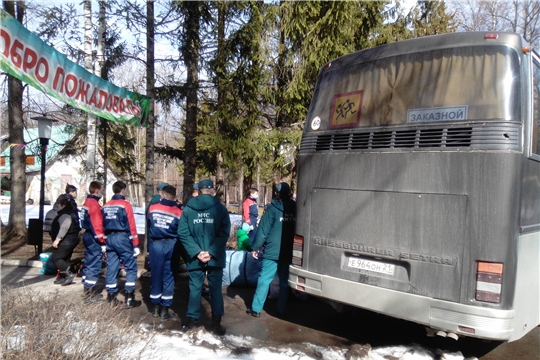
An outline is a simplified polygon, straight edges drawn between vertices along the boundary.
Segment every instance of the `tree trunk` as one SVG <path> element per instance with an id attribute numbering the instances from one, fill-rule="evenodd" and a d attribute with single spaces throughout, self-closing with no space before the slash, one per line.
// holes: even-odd
<path id="1" fill-rule="evenodd" d="M 10 187 L 11 195 L 8 225 L 2 243 L 6 243 L 14 239 L 25 238 L 27 234 L 26 225 L 26 210 L 25 206 L 26 182 L 26 159 L 25 150 L 23 147 L 24 142 L 23 99 L 23 86 L 21 81 L 14 77 L 7 75 L 8 79 L 8 117 L 9 143 L 15 145 L 10 147 L 10 174 L 11 178 Z M 15 2 L 9 1 L 4 1 L 4 9 L 21 23 L 23 22 L 25 11 L 25 6 L 23 2 L 17 2 L 17 11 L 15 11 Z"/>
<path id="2" fill-rule="evenodd" d="M 86 180 L 84 190 L 87 194 L 89 184 L 95 177 L 96 132 L 96 116 L 87 113 L 87 148 L 86 171 Z M 86 69 L 93 74 L 92 53 L 92 40 L 93 36 L 92 27 L 92 23 L 91 0 L 84 0 L 84 7 L 85 28 L 84 41 L 84 50 L 85 54 L 84 59 L 84 64 Z M 79 193 L 83 194 L 83 190 Z"/>
<path id="3" fill-rule="evenodd" d="M 183 190 L 184 196 L 183 201 L 185 204 L 190 197 L 192 192 L 196 174 L 196 146 L 197 124 L 197 114 L 198 90 L 199 86 L 198 79 L 198 67 L 200 47 L 200 21 L 201 15 L 199 2 L 193 1 L 188 1 L 183 3 L 185 18 L 184 24 L 185 30 L 182 49 L 182 53 L 187 71 L 187 78 L 186 85 L 187 89 L 186 102 L 185 139 L 184 164 L 184 179 Z"/>
<path id="4" fill-rule="evenodd" d="M 242 215 L 243 215 L 243 202 L 244 198 L 243 194 L 244 186 L 244 175 L 245 167 L 243 164 L 240 169 L 240 171 L 238 181 L 238 204 L 239 209 L 238 213 Z"/>
<path id="5" fill-rule="evenodd" d="M 148 126 L 146 132 L 146 174 L 145 199 L 145 206 L 147 206 L 154 192 L 154 151 L 155 121 L 154 117 L 155 95 L 155 78 L 155 69 L 154 65 L 155 59 L 154 47 L 155 43 L 154 35 L 155 31 L 154 4 L 154 0 L 149 0 L 147 3 L 147 82 L 147 95 L 150 99 L 149 115 L 148 120 Z M 146 253 L 146 246 L 143 246 L 142 252 L 144 257 Z M 148 238 L 148 229 L 146 229 L 146 238 Z"/>
<path id="6" fill-rule="evenodd" d="M 107 175 L 108 167 L 107 161 L 108 159 L 107 136 L 107 128 L 106 124 L 103 124 L 103 158 L 103 167 L 104 171 L 103 176 L 103 184 L 104 184 L 102 193 L 103 197 L 103 204 L 104 206 L 107 200 L 107 189 L 108 173 Z M 103 123 L 107 122 L 106 121 L 105 119 L 101 119 L 102 124 Z"/>
<path id="7" fill-rule="evenodd" d="M 227 180 L 225 188 L 225 205 L 228 206 L 229 206 L 230 202 L 230 191 L 229 184 L 228 180 Z"/>
<path id="8" fill-rule="evenodd" d="M 217 102 L 216 107 L 218 111 L 223 104 L 224 92 L 225 92 L 223 84 L 224 79 L 225 59 L 225 17 L 226 7 L 228 6 L 227 2 L 221 1 L 217 2 L 218 12 L 217 39 L 216 68 L 216 75 L 215 84 L 217 88 Z M 217 182 L 224 181 L 223 156 L 222 152 L 217 152 L 216 171 Z M 222 136 L 224 132 L 223 127 L 223 119 L 218 118 L 218 130 Z"/>
<path id="9" fill-rule="evenodd" d="M 259 195 L 261 194 L 260 187 L 260 165 L 258 162 L 257 167 L 257 184 L 256 186 L 259 192 Z M 258 198 L 257 202 L 259 204 L 261 197 L 259 196 L 259 200 Z"/>
<path id="10" fill-rule="evenodd" d="M 105 74 L 101 74 L 104 62 L 105 62 L 104 53 L 105 55 L 105 43 L 106 21 L 106 2 L 102 0 L 99 3 L 98 26 L 97 43 L 97 56 L 95 70 L 95 75 L 103 78 Z"/>
<path id="11" fill-rule="evenodd" d="M 102 70 L 105 59 L 104 58 L 106 21 L 105 17 L 106 3 L 105 1 L 99 1 L 98 30 L 97 58 L 94 75 L 104 78 Z M 103 179 L 104 185 L 102 193 L 103 197 L 103 205 L 106 201 L 107 169 L 107 127 L 104 119 L 100 119 L 103 139 L 103 170 L 104 168 Z M 94 142 L 94 153 L 96 153 L 97 139 L 96 135 Z M 88 188 L 90 184 L 88 177 L 87 180 L 86 187 Z M 96 175 L 95 169 L 92 175 Z M 95 178 L 89 180 L 94 180 Z"/>
<path id="12" fill-rule="evenodd" d="M 163 136 L 163 146 L 167 146 L 167 128 L 168 112 L 164 112 L 164 117 Z M 161 157 L 161 161 L 163 168 L 163 172 L 162 181 L 164 182 L 168 182 L 167 169 L 167 164 L 164 158 L 165 157 Z"/>
<path id="13" fill-rule="evenodd" d="M 277 90 L 276 109 L 276 121 L 275 125 L 278 129 L 284 126 L 285 118 L 284 120 L 285 114 L 282 107 L 285 103 L 284 93 L 285 93 L 287 85 L 286 77 L 287 72 L 285 71 L 286 65 L 286 53 L 285 32 L 283 23 L 285 14 L 284 13 L 284 2 L 280 1 L 280 8 L 279 33 L 278 54 L 277 65 L 275 70 L 277 81 Z"/>
<path id="14" fill-rule="evenodd" d="M 141 129 L 137 127 L 135 130 L 135 150 L 134 148 L 135 156 L 135 166 L 138 174 L 142 173 L 141 169 L 142 165 L 141 166 L 142 157 L 141 159 L 142 153 L 141 148 L 143 147 L 141 138 L 141 134 L 145 133 L 147 129 Z M 140 182 L 138 185 L 138 193 L 144 200 L 146 193 L 145 195 L 146 187 L 146 182 L 144 183 Z M 146 200 L 142 201 L 143 202 Z"/>

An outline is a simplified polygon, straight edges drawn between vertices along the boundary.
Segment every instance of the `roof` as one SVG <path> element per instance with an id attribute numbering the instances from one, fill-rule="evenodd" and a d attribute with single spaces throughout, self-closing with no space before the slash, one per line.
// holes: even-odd
<path id="1" fill-rule="evenodd" d="M 46 164 L 50 165 L 52 160 L 63 150 L 68 141 L 72 139 L 75 134 L 73 127 L 68 125 L 59 125 L 52 127 L 51 139 L 47 148 L 46 159 Z M 40 144 L 38 132 L 38 127 L 24 130 L 25 152 L 27 156 L 35 156 L 35 161 L 33 165 L 26 165 L 26 174 L 41 171 Z M 0 174 L 5 175 L 10 174 L 10 163 L 9 159 L 10 155 L 10 147 L 7 147 L 0 155 L 2 157 L 6 157 L 5 165 L 0 167 Z"/>

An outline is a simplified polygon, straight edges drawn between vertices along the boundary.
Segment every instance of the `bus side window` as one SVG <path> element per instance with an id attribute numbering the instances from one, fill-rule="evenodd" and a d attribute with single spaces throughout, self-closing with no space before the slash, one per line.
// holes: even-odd
<path id="1" fill-rule="evenodd" d="M 535 154 L 540 155 L 540 59 L 537 57 L 533 57 L 533 70 L 532 68 L 533 76 L 533 117 L 532 140 L 532 153 Z"/>

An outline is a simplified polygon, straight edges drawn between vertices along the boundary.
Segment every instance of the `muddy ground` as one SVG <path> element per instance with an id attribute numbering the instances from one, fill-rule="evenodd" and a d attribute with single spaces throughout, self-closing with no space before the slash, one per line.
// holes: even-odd
<path id="1" fill-rule="evenodd" d="M 506 360 L 511 359 L 536 360 L 540 359 L 540 327 L 536 328 L 521 340 L 511 343 L 487 342 L 471 338 L 461 338 L 457 341 L 437 337 L 433 338 L 427 337 L 423 326 L 358 309 L 352 309 L 339 313 L 328 304 L 316 298 L 300 299 L 291 294 L 285 316 L 279 319 L 275 310 L 275 300 L 268 299 L 260 318 L 253 318 L 244 312 L 251 304 L 254 288 L 223 287 L 223 294 L 225 302 L 225 314 L 222 323 L 229 334 L 252 337 L 270 346 L 299 346 L 304 342 L 326 347 L 348 348 L 355 344 L 369 344 L 373 347 L 417 344 L 428 349 L 439 349 L 451 351 L 461 351 L 465 357 L 477 357 L 482 360 Z M 188 273 L 181 273 L 177 282 L 172 309 L 178 315 L 177 320 L 163 323 L 149 314 L 152 305 L 149 300 L 150 278 L 142 276 L 137 286 L 137 298 L 144 301 L 143 306 L 125 311 L 135 324 L 141 322 L 155 327 L 158 331 L 181 330 L 187 308 L 188 292 Z M 2 259 L 35 259 L 33 245 L 13 244 L 2 244 Z M 210 306 L 207 298 L 203 296 L 201 325 L 210 331 L 211 313 Z M 64 291 L 83 291 L 78 277 L 75 284 L 62 289 Z M 73 259 L 83 258 L 84 250 L 81 244 L 75 251 Z M 36 274 L 40 282 L 53 282 L 54 277 Z M 44 252 L 50 247 L 50 239 L 44 238 Z M 143 258 L 139 257 L 139 268 L 143 271 Z M 98 285 L 104 288 L 104 279 L 100 278 Z M 2 279 L 15 283 L 17 279 L 5 279 L 3 274 Z"/>

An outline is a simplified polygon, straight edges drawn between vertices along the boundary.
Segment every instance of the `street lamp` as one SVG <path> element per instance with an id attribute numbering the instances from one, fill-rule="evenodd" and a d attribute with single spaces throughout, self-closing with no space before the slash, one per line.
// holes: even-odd
<path id="1" fill-rule="evenodd" d="M 38 132 L 40 140 L 41 170 L 40 193 L 39 221 L 40 235 L 37 240 L 37 250 L 38 255 L 42 253 L 43 237 L 44 204 L 45 198 L 45 183 L 46 161 L 46 153 L 48 144 L 51 137 L 52 127 L 53 122 L 57 120 L 49 118 L 45 116 L 37 116 L 37 117 L 30 118 L 38 121 Z"/>

